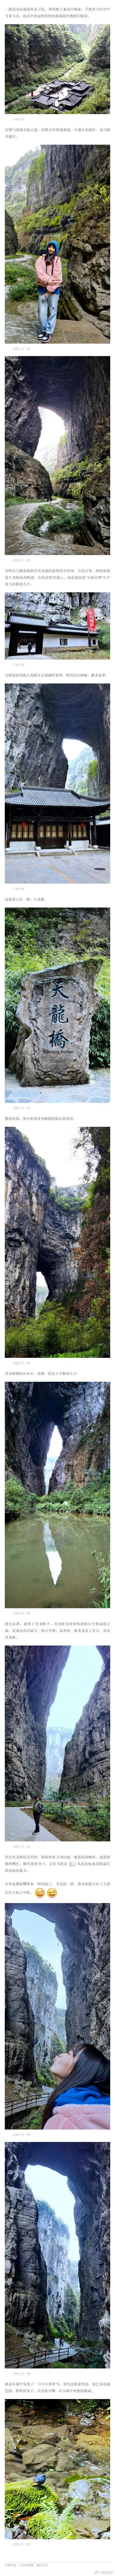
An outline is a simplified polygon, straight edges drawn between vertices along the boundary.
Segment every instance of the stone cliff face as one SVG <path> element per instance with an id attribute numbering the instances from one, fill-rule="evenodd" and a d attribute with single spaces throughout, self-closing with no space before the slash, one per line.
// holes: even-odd
<path id="1" fill-rule="evenodd" d="M 107 451 L 110 425 L 110 367 L 109 360 L 104 358 L 100 359 L 100 367 L 95 357 L 76 361 L 72 356 L 61 361 L 61 413 L 67 433 L 67 457 L 70 462 L 77 462 L 94 453 L 100 460 Z M 5 366 L 5 430 L 7 443 L 13 438 L 13 444 L 35 457 L 41 431 L 41 412 L 43 401 L 43 363 L 42 359 L 18 357 L 17 361 L 6 359 Z M 44 405 L 59 412 L 59 428 L 60 426 L 60 360 L 56 357 L 56 372 L 52 357 L 50 361 L 49 379 L 44 355 Z M 63 464 L 63 450 L 60 439 L 60 460 Z"/>
<path id="2" fill-rule="evenodd" d="M 72 1384 L 68 1386 L 53 1382 L 53 1388 L 46 1385 L 38 1388 L 36 1383 L 16 1382 L 6 1384 L 5 1397 L 5 1452 L 6 1474 L 11 1470 L 20 1477 L 28 1493 L 34 1490 L 36 1495 L 45 1494 L 45 1483 L 44 1470 L 48 1448 L 55 1421 L 62 1437 L 62 1452 L 49 1484 L 49 1493 L 55 1490 L 62 1491 L 72 1475 L 77 1485 L 84 1485 L 90 1477 L 104 1473 L 110 1466 L 110 1387 L 103 1381 Z"/>
<path id="3" fill-rule="evenodd" d="M 87 2216 L 86 2231 L 79 2263 L 80 2305 L 80 2339 L 81 2349 L 88 2353 L 88 2348 L 92 2359 L 94 2348 L 97 2353 L 98 2365 L 102 2366 L 102 2360 L 109 2365 L 110 2342 L 110 2154 L 109 2149 L 104 2146 L 102 2151 L 94 2149 L 93 2169 L 90 2173 L 90 2205 L 88 2213 L 88 2193 L 86 2181 L 87 2201 Z M 77 2196 L 75 2206 L 77 2211 Z M 82 2211 L 82 2226 L 83 2224 L 83 2209 Z"/>
<path id="4" fill-rule="evenodd" d="M 110 2050 L 110 1910 L 108 1906 L 83 1906 L 68 1908 L 63 1925 L 63 1938 L 62 1971 L 66 1989 L 66 2027 L 67 2049 L 75 2045 L 77 2038 L 90 2044 L 109 2058 Z M 62 1910 L 60 1906 L 60 1933 L 62 1933 Z"/>
<path id="5" fill-rule="evenodd" d="M 110 1648 L 103 1650 L 103 1666 L 101 1674 L 89 1701 L 84 1708 L 81 1716 L 75 1727 L 70 1741 L 65 1746 L 63 1769 L 61 1776 L 59 1794 L 61 1803 L 68 1793 L 72 1794 L 76 1800 L 86 1800 L 87 1795 L 95 1796 L 99 1803 L 108 1796 L 110 1776 Z"/>
<path id="6" fill-rule="evenodd" d="M 33 1804 L 36 1795 L 42 1801 L 46 1775 L 46 1757 L 47 1725 L 51 1707 L 58 1690 L 58 1684 L 68 1659 L 69 1648 L 53 1647 L 31 1647 L 5 1647 L 5 1790 L 6 1802 L 16 1802 L 23 1807 L 24 1803 Z"/>
<path id="7" fill-rule="evenodd" d="M 76 2273 L 74 2273 L 74 2285 L 72 2278 L 73 2267 L 71 2267 L 69 2257 L 69 2229 L 55 2217 L 55 2213 L 46 2202 L 42 2202 L 40 2209 L 40 2229 L 41 2245 L 47 2265 L 47 2300 L 49 2317 L 54 2324 L 59 2319 L 61 2332 L 61 2320 L 64 2309 L 65 2293 L 71 2284 L 78 2289 L 77 2264 L 76 2260 Z"/>
<path id="8" fill-rule="evenodd" d="M 43 2336 L 48 2338 L 48 2319 L 46 2305 L 47 2283 L 47 2272 L 46 2265 L 39 2241 L 38 2226 L 38 2205 L 25 2182 L 24 2174 L 20 2171 L 20 2161 L 18 2161 L 18 2151 L 13 2147 L 6 2150 L 5 2227 L 5 2312 L 6 2324 L 22 2330 L 30 2326 Z"/>
<path id="9" fill-rule="evenodd" d="M 34 800 L 39 802 L 39 791 L 46 789 L 65 789 L 68 770 L 68 762 L 63 750 L 63 738 L 66 737 L 68 708 L 66 683 L 61 684 L 56 690 L 54 685 L 37 688 L 20 687 L 17 682 L 5 690 L 5 777 L 6 793 L 22 794 L 29 801 L 29 790 L 34 791 Z M 104 688 L 98 684 L 92 687 L 87 683 L 87 707 L 86 703 L 86 689 L 77 683 L 77 706 L 75 683 L 71 683 L 71 733 L 74 755 L 74 742 L 76 738 L 76 721 L 78 739 L 84 744 L 86 733 L 86 712 L 87 714 L 87 742 L 98 762 L 98 793 L 103 794 L 109 786 L 110 776 L 110 688 L 106 684 Z"/>
<path id="10" fill-rule="evenodd" d="M 42 975 L 28 973 L 22 981 L 17 1012 L 17 1019 L 19 1026 L 16 1045 L 10 1060 L 11 1068 L 25 1085 L 46 1081 L 52 1085 L 52 1070 L 54 1084 L 57 1080 L 62 1082 L 62 1057 L 64 1061 L 64 1081 L 84 1081 L 89 1079 L 89 1049 L 91 1024 L 96 1002 L 94 977 L 90 967 L 89 972 L 80 968 L 79 962 L 74 975 L 74 968 L 66 969 L 61 973 L 45 971 Z"/>
<path id="11" fill-rule="evenodd" d="M 27 453 L 25 454 L 20 448 L 6 440 L 5 455 L 5 492 L 9 491 L 9 499 L 11 496 L 19 500 L 31 500 L 38 501 L 44 497 L 51 501 L 52 495 L 52 485 L 48 470 Z"/>
<path id="12" fill-rule="evenodd" d="M 5 1139 L 5 1312 L 6 1322 L 18 1317 L 35 1316 L 37 1271 L 41 1269 L 46 1279 L 50 1298 L 63 1299 L 67 1289 L 76 1286 L 78 1275 L 79 1250 L 84 1200 L 84 1194 L 97 1172 L 100 1159 L 100 1145 L 98 1155 L 98 1131 L 96 1131 L 95 1150 L 90 1132 L 85 1139 L 85 1181 L 77 1195 L 77 1187 L 74 1197 L 68 1194 L 68 1201 L 52 1191 L 45 1164 L 39 1161 L 28 1142 L 14 1129 L 6 1128 Z M 82 1130 L 82 1143 L 84 1146 L 84 1131 Z"/>
<path id="13" fill-rule="evenodd" d="M 76 2232 L 79 2243 L 79 2260 L 78 2265 L 80 2293 L 80 2319 L 78 2323 L 79 2355 L 87 2368 L 88 2358 L 102 2366 L 102 2361 L 109 2366 L 110 2338 L 110 2152 L 109 2145 L 88 2147 L 85 2140 L 85 2147 L 76 2147 L 76 2177 L 74 2163 L 74 2149 L 70 2147 L 69 2164 L 69 2183 L 74 2195 L 74 2212 Z"/>
<path id="14" fill-rule="evenodd" d="M 26 1971 L 26 1955 L 19 1938 L 12 1925 L 11 1912 L 10 1906 L 6 1906 L 5 1915 L 5 2065 L 6 2077 L 20 2073 L 22 2079 L 22 2075 L 29 2076 L 34 2089 L 35 2081 L 34 2028 L 34 2017 L 27 1990 Z"/>
<path id="15" fill-rule="evenodd" d="M 45 2063 L 52 2064 L 53 2058 L 57 2051 L 58 2041 L 66 2045 L 65 2012 L 57 2007 L 57 1979 L 55 1973 L 46 1962 L 42 1960 L 38 1952 L 27 1943 L 27 1989 L 34 2016 L 34 2051 L 36 2067 L 40 2068 L 45 2074 Z"/>
<path id="16" fill-rule="evenodd" d="M 12 218 L 9 212 L 5 206 L 5 256 L 13 255 L 13 258 L 17 252 L 18 248 L 18 235 Z"/>
<path id="17" fill-rule="evenodd" d="M 99 189 L 100 219 L 101 225 L 101 180 L 100 157 L 98 148 L 76 146 L 72 140 L 70 145 L 47 144 L 41 155 L 37 153 L 31 159 L 31 152 L 24 155 L 5 177 L 5 205 L 14 212 L 18 223 L 19 215 L 19 193 L 21 212 L 21 247 L 26 248 L 27 233 L 26 228 L 26 218 L 36 215 L 35 235 L 32 223 L 32 239 L 33 249 L 38 247 L 38 213 L 41 208 L 45 209 L 45 205 L 56 209 L 56 205 L 59 201 L 59 213 L 64 200 L 70 204 L 71 196 L 75 202 L 73 208 L 73 225 L 75 211 L 82 230 L 84 221 L 84 202 L 88 186 L 88 210 L 92 203 L 92 230 L 94 220 L 94 239 L 95 233 L 94 189 L 96 183 L 97 203 L 96 238 L 98 223 L 98 187 Z M 103 186 L 105 191 L 105 208 L 104 212 L 105 238 L 108 203 L 110 188 L 110 151 L 103 147 L 102 198 L 103 205 Z M 31 230 L 28 230 L 28 247 L 31 248 Z M 25 219 L 22 233 L 22 213 Z"/>

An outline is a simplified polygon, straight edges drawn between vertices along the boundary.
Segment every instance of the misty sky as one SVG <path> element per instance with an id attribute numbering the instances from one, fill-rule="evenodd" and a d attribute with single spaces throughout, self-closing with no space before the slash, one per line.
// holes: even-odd
<path id="1" fill-rule="evenodd" d="M 27 1110 L 24 1129 L 23 1113 L 20 1106 L 20 1118 L 19 1131 L 29 1144 L 38 1158 L 44 1160 L 52 1182 L 64 1190 L 74 1188 L 76 1194 L 82 1186 L 87 1189 L 87 1154 L 88 1156 L 88 1187 L 90 1175 L 89 1165 L 91 1149 L 91 1178 L 93 1179 L 96 1175 L 98 1163 L 98 1144 L 94 1135 L 90 1149 L 90 1131 L 80 1131 L 76 1124 L 76 1113 L 72 1118 L 68 1116 L 62 1120 L 58 1114 L 53 1117 L 49 1111 L 46 1119 L 46 1111 L 41 1115 L 40 1108 L 37 1116 L 32 1113 L 32 1122 Z"/>

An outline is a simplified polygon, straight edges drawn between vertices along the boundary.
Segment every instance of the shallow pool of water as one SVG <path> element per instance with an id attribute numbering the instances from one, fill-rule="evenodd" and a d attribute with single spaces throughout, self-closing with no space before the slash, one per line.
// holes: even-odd
<path id="1" fill-rule="evenodd" d="M 54 1545 L 60 1569 L 57 1573 L 56 1586 L 56 1607 L 93 1608 L 103 1606 L 103 1592 L 100 1568 L 103 1560 L 105 1567 L 109 1568 L 110 1560 L 110 1527 L 108 1519 L 89 1518 L 76 1520 L 73 1513 L 69 1514 L 66 1510 L 62 1513 L 49 1514 L 49 1554 L 46 1553 L 46 1522 L 40 1512 L 37 1519 L 30 1515 L 22 1521 L 12 1521 L 6 1524 L 5 1539 L 5 1607 L 50 1608 L 54 1606 L 54 1576 L 51 1570 L 54 1566 Z"/>

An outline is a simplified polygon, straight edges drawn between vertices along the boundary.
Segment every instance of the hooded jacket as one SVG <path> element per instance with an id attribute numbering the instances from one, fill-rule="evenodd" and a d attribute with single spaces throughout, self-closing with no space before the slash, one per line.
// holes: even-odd
<path id="1" fill-rule="evenodd" d="M 46 259 L 44 251 L 38 258 L 35 264 L 35 269 L 37 280 L 38 288 L 42 287 L 42 291 L 47 293 L 49 298 L 50 293 L 56 292 L 57 296 L 59 297 L 60 286 L 62 282 L 62 270 L 59 252 L 59 246 L 56 237 L 53 243 L 54 251 L 54 258 L 53 269 L 52 266 L 52 258 L 51 261 L 51 268 L 48 262 L 48 269 L 46 265 L 47 255 L 47 249 L 46 251 Z M 46 249 L 51 246 L 48 244 Z"/>
<path id="2" fill-rule="evenodd" d="M 59 2081 L 49 2095 L 47 2104 L 42 2115 L 42 2129 L 50 2118 L 53 2110 L 66 2101 L 66 2096 L 72 2103 L 72 2097 L 77 2100 L 79 2095 L 79 2104 L 85 2096 L 94 2102 L 97 2094 L 97 2100 L 109 2102 L 110 2094 L 110 2063 L 104 2057 L 101 2052 L 93 2050 L 90 2043 L 86 2043 L 84 2047 L 80 2049 L 77 2057 L 74 2061 L 70 2074 L 67 2073 L 67 2084 L 66 2080 L 66 2073 L 61 2081 L 61 2095 Z"/>

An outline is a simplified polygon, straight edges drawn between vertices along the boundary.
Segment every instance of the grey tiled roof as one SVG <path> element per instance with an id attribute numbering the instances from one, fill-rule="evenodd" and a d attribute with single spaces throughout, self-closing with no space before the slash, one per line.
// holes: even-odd
<path id="1" fill-rule="evenodd" d="M 23 792 L 21 785 L 16 793 L 9 792 L 9 798 L 6 790 L 6 797 L 5 801 L 14 808 L 21 808 L 23 816 L 26 806 L 32 815 L 34 810 L 40 808 L 43 813 L 46 809 L 51 810 L 59 808 L 64 814 L 66 819 L 66 813 L 68 809 L 77 811 L 81 814 L 82 810 L 87 812 L 95 810 L 98 815 L 99 811 L 106 813 L 108 812 L 110 800 L 109 795 L 101 798 L 82 795 L 79 796 L 77 790 L 53 790 L 53 788 L 41 790 L 39 786 L 34 788 L 30 793 L 24 785 Z"/>

